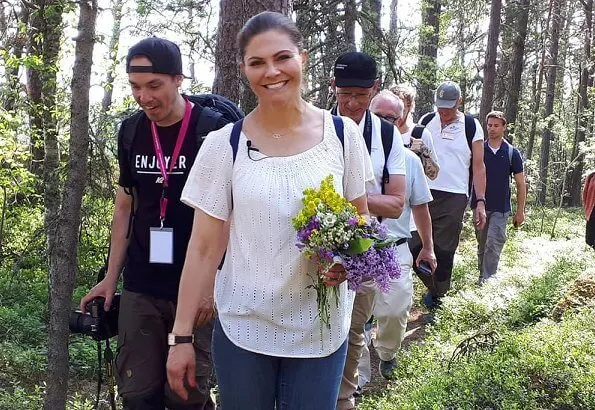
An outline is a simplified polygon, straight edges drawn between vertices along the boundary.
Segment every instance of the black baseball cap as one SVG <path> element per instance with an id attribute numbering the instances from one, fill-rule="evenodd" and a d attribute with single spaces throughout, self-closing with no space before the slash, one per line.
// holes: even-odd
<path id="1" fill-rule="evenodd" d="M 126 73 L 137 72 L 144 72 L 174 75 L 183 75 L 181 53 L 179 47 L 174 43 L 168 40 L 156 37 L 151 37 L 140 41 L 131 47 L 128 52 L 126 59 Z M 150 66 L 131 66 L 130 63 L 133 58 L 139 56 L 144 56 L 153 64 Z"/>
<path id="2" fill-rule="evenodd" d="M 334 71 L 335 85 L 338 87 L 356 87 L 369 88 L 373 87 L 377 76 L 377 68 L 375 60 L 368 55 L 360 52 L 347 52 L 338 57 L 334 65 Z"/>

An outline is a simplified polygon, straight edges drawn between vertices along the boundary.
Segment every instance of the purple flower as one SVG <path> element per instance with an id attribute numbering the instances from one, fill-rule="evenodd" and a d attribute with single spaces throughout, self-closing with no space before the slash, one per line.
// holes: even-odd
<path id="1" fill-rule="evenodd" d="M 364 253 L 353 256 L 346 255 L 342 255 L 344 262 L 349 289 L 357 291 L 363 281 L 372 279 L 381 291 L 385 292 L 389 290 L 390 284 L 390 280 L 400 277 L 401 271 L 398 261 L 396 247 L 392 246 L 378 249 L 372 247 Z"/>
<path id="2" fill-rule="evenodd" d="M 321 260 L 325 260 L 330 262 L 333 260 L 333 256 L 334 256 L 332 252 L 326 249 L 319 249 L 318 251 L 318 255 Z"/>

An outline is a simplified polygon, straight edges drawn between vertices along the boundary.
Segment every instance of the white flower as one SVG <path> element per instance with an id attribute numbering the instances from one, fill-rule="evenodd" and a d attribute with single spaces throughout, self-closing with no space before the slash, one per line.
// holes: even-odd
<path id="1" fill-rule="evenodd" d="M 324 215 L 322 219 L 322 225 L 325 226 L 329 227 L 334 225 L 337 220 L 336 216 L 335 215 L 331 213 L 328 213 Z"/>

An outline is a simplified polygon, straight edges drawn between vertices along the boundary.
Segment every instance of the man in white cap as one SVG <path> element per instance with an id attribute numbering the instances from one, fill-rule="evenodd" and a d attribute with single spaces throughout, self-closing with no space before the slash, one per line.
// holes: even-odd
<path id="1" fill-rule="evenodd" d="M 434 249 L 437 261 L 437 268 L 431 276 L 416 269 L 418 275 L 428 290 L 423 300 L 425 305 L 431 309 L 438 305 L 441 297 L 450 289 L 454 255 L 458 246 L 465 209 L 468 205 L 471 188 L 474 188 L 477 198 L 477 206 L 474 213 L 474 222 L 477 229 L 482 229 L 486 221 L 485 201 L 486 175 L 484 160 L 483 132 L 480 122 L 458 110 L 462 102 L 461 90 L 456 82 L 446 81 L 439 85 L 435 94 L 435 104 L 438 112 L 429 113 L 420 118 L 420 123 L 431 133 L 440 168 L 437 178 L 428 182 L 433 199 L 429 205 L 434 241 Z M 411 249 L 415 261 L 423 246 L 418 234 L 414 233 L 412 238 Z"/>

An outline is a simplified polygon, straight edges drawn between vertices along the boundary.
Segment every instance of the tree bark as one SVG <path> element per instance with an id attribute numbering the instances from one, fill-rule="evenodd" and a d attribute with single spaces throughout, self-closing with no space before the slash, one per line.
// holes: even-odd
<path id="1" fill-rule="evenodd" d="M 488 32 L 487 45 L 484 69 L 484 76 L 481 102 L 480 109 L 480 121 L 484 126 L 484 137 L 487 137 L 487 128 L 485 125 L 485 118 L 488 112 L 492 110 L 494 97 L 495 87 L 497 48 L 499 42 L 500 28 L 500 23 L 502 4 L 502 0 L 492 0 L 491 4 L 489 30 Z"/>
<path id="2" fill-rule="evenodd" d="M 559 46 L 560 36 L 564 23 L 563 9 L 564 11 L 565 0 L 553 0 L 552 13 L 550 23 L 550 32 L 549 57 L 547 73 L 546 96 L 544 106 L 544 117 L 547 123 L 542 135 L 540 162 L 540 181 L 538 189 L 538 199 L 541 204 L 545 204 L 546 200 L 547 190 L 549 160 L 551 139 L 553 135 L 554 115 L 553 111 L 557 79 Z"/>
<path id="3" fill-rule="evenodd" d="M 514 9 L 514 13 L 516 18 L 512 43 L 512 53 L 509 63 L 509 74 L 506 78 L 505 87 L 506 91 L 504 99 L 504 112 L 509 124 L 508 129 L 509 134 L 508 139 L 513 144 L 513 137 L 515 133 L 518 113 L 518 104 L 521 93 L 521 80 L 523 69 L 529 12 L 531 0 L 520 0 Z"/>
<path id="4" fill-rule="evenodd" d="M 384 38 L 381 29 L 381 24 L 382 2 L 379 0 L 364 0 L 362 3 L 362 17 L 360 20 L 360 24 L 362 28 L 362 51 L 372 57 L 376 60 L 379 71 L 383 69 L 383 58 L 381 45 L 379 43 Z"/>
<path id="5" fill-rule="evenodd" d="M 29 106 L 31 133 L 32 161 L 30 169 L 35 175 L 43 176 L 45 186 L 52 185 L 52 180 L 58 177 L 54 175 L 58 167 L 58 152 L 56 119 L 53 113 L 56 100 L 56 81 L 57 63 L 60 47 L 60 38 L 62 30 L 62 17 L 63 5 L 60 0 L 38 0 L 30 4 L 29 55 L 39 57 L 42 63 L 40 67 L 28 68 Z M 45 198 L 51 203 L 58 198 L 56 192 L 46 192 Z M 57 208 L 57 201 L 55 206 L 49 206 L 50 211 Z M 50 159 L 46 158 L 49 149 Z M 51 221 L 53 216 L 49 215 Z"/>
<path id="6" fill-rule="evenodd" d="M 399 0 L 392 0 L 391 3 L 390 8 L 389 33 L 390 37 L 394 39 L 397 35 L 398 25 L 398 6 Z"/>
<path id="7" fill-rule="evenodd" d="M 388 47 L 386 77 L 385 86 L 390 86 L 396 82 L 400 82 L 400 78 L 394 74 L 397 70 L 396 63 L 392 60 L 395 60 L 395 54 L 397 53 L 398 35 L 398 0 L 392 0 L 390 5 L 389 18 L 388 43 L 386 46 Z"/>
<path id="8" fill-rule="evenodd" d="M 532 108 L 532 118 L 527 147 L 527 159 L 531 159 L 533 153 L 537 122 L 539 115 L 541 103 L 541 96 L 543 85 L 543 80 L 545 71 L 546 59 L 546 46 L 547 42 L 546 35 L 544 32 L 544 39 L 541 45 L 542 51 L 538 69 L 537 82 L 534 88 Z M 554 0 L 550 0 L 546 27 L 550 27 L 552 16 L 552 11 Z"/>
<path id="9" fill-rule="evenodd" d="M 240 5 L 238 1 L 226 0 L 220 0 L 220 7 L 219 22 L 217 34 L 217 43 L 215 51 L 215 77 L 212 89 L 214 93 L 222 95 L 235 102 L 239 102 L 242 109 L 248 114 L 257 104 L 256 98 L 243 77 L 241 76 L 237 59 L 238 52 L 236 42 L 237 35 L 242 27 L 249 18 L 263 11 L 276 11 L 291 16 L 293 9 L 292 0 L 270 0 L 255 2 L 243 0 Z"/>
<path id="10" fill-rule="evenodd" d="M 355 29 L 357 18 L 357 5 L 355 0 L 345 0 L 344 22 L 345 28 L 345 33 L 347 45 L 347 48 L 355 52 L 357 45 L 356 47 Z"/>
<path id="11" fill-rule="evenodd" d="M 104 122 L 105 117 L 111 106 L 112 102 L 113 89 L 116 69 L 119 62 L 118 55 L 120 40 L 122 13 L 123 0 L 114 0 L 112 4 L 112 18 L 113 20 L 112 33 L 108 47 L 108 56 L 107 60 L 108 64 L 108 68 L 105 81 L 104 82 L 104 94 L 102 100 L 99 126 L 101 126 Z"/>
<path id="12" fill-rule="evenodd" d="M 437 59 L 440 21 L 441 5 L 440 0 L 422 0 L 422 24 L 420 29 L 419 52 L 419 58 L 416 69 L 416 74 L 418 81 L 418 85 L 416 105 L 416 113 L 423 114 L 432 110 L 434 99 L 434 89 L 437 79 Z"/>
<path id="13" fill-rule="evenodd" d="M 29 10 L 27 6 L 23 4 L 18 13 L 13 10 L 13 14 L 16 19 L 15 24 L 17 28 L 13 30 L 9 26 L 10 19 L 8 18 L 10 10 L 5 9 L 3 1 L 0 4 L 0 33 L 4 33 L 7 38 L 0 46 L 6 53 L 4 57 L 5 62 L 4 67 L 4 72 L 6 83 L 2 95 L 2 106 L 7 111 L 11 111 L 15 109 L 22 86 L 19 80 L 19 72 L 20 66 L 14 63 L 19 60 L 22 56 L 27 39 L 26 33 L 22 30 L 17 29 L 19 25 L 27 26 L 29 18 Z M 8 63 L 8 58 L 15 59 L 11 64 Z"/>
<path id="14" fill-rule="evenodd" d="M 575 161 L 574 165 L 571 169 L 567 184 L 569 191 L 569 195 L 567 198 L 566 205 L 573 206 L 580 206 L 582 202 L 581 192 L 582 182 L 582 175 L 584 167 L 585 158 L 585 154 L 580 151 L 580 145 L 585 141 L 587 130 L 591 127 L 589 116 L 592 104 L 588 97 L 589 95 L 589 88 L 593 88 L 594 84 L 593 78 L 595 75 L 595 59 L 591 52 L 595 46 L 595 32 L 593 28 L 594 21 L 593 4 L 594 0 L 585 0 L 583 7 L 585 13 L 583 53 L 583 58 L 579 66 L 580 74 L 580 78 L 577 102 L 576 121 L 574 141 L 572 150 L 571 159 Z"/>
<path id="15" fill-rule="evenodd" d="M 56 241 L 50 254 L 49 277 L 49 334 L 47 391 L 44 401 L 44 410 L 65 409 L 66 403 L 69 370 L 68 349 L 69 332 L 68 321 L 77 266 L 78 235 L 81 219 L 81 203 L 86 180 L 89 142 L 89 95 L 93 50 L 95 42 L 95 23 L 97 12 L 96 0 L 79 1 L 80 8 L 71 89 L 78 92 L 73 92 L 70 109 L 71 117 L 69 148 L 70 153 L 67 168 L 67 174 L 56 232 Z"/>

